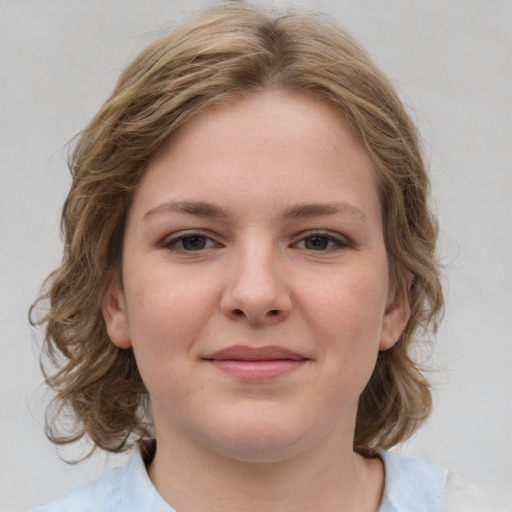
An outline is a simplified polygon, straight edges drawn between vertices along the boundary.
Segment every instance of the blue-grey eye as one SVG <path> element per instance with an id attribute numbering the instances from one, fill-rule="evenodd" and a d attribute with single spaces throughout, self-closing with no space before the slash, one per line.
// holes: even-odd
<path id="1" fill-rule="evenodd" d="M 304 238 L 304 245 L 306 249 L 311 250 L 320 251 L 325 250 L 329 248 L 329 244 L 333 242 L 331 238 L 325 236 L 317 235 L 312 236 Z"/>
<path id="2" fill-rule="evenodd" d="M 207 244 L 207 239 L 205 236 L 195 235 L 187 236 L 182 237 L 180 241 L 182 248 L 188 251 L 197 251 L 206 248 Z"/>

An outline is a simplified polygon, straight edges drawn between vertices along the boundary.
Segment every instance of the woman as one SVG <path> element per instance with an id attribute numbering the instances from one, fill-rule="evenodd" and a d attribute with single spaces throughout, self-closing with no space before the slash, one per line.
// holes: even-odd
<path id="1" fill-rule="evenodd" d="M 355 42 L 332 23 L 315 16 L 291 15 L 273 19 L 248 5 L 230 4 L 212 9 L 149 47 L 123 72 L 112 95 L 80 137 L 72 159 L 73 184 L 63 210 L 65 245 L 62 265 L 49 277 L 46 294 L 46 380 L 56 393 L 57 413 L 71 411 L 76 420 L 71 429 L 60 431 L 56 421 L 48 426 L 49 437 L 58 444 L 89 438 L 95 447 L 114 452 L 137 448 L 129 463 L 98 481 L 78 489 L 37 510 L 133 510 L 178 511 L 309 510 L 334 511 L 469 510 L 473 501 L 446 470 L 392 455 L 386 450 L 410 437 L 430 413 L 430 387 L 410 354 L 421 331 L 434 331 L 444 302 L 435 254 L 436 222 L 428 208 L 428 180 L 414 127 L 388 81 Z"/>

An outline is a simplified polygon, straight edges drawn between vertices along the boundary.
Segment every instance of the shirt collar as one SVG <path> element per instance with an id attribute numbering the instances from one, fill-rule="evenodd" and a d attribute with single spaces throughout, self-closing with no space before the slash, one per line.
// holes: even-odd
<path id="1" fill-rule="evenodd" d="M 418 511 L 444 510 L 445 496 L 445 487 L 447 470 L 421 462 L 417 460 L 394 455 L 386 451 L 380 451 L 379 455 L 382 459 L 385 470 L 385 487 L 383 501 L 378 512 L 409 512 L 408 503 L 424 503 L 426 508 L 419 508 Z M 121 483 L 120 494 L 124 512 L 176 512 L 160 495 L 149 478 L 141 452 L 140 448 L 137 448 L 126 466 Z"/>
<path id="2" fill-rule="evenodd" d="M 126 512 L 141 512 L 145 511 L 158 512 L 176 512 L 161 496 L 155 488 L 148 475 L 141 453 L 140 448 L 137 448 L 126 466 L 126 470 L 121 482 L 120 496 L 122 500 L 123 510 Z"/>

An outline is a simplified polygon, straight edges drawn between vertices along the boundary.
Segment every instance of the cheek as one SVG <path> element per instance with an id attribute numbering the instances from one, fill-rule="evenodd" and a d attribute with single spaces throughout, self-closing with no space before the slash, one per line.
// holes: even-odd
<path id="1" fill-rule="evenodd" d="M 303 302 L 309 304 L 303 308 L 307 313 L 309 320 L 319 328 L 324 329 L 333 334 L 338 333 L 341 339 L 348 341 L 355 338 L 365 338 L 365 333 L 371 339 L 382 327 L 387 296 L 387 279 L 383 279 L 382 273 L 369 269 L 346 268 L 339 272 L 333 273 L 322 280 L 311 281 L 303 291 Z"/>
<path id="2" fill-rule="evenodd" d="M 303 297 L 308 306 L 302 308 L 306 323 L 312 331 L 332 386 L 333 397 L 342 396 L 348 391 L 355 400 L 364 387 L 373 370 L 377 358 L 382 330 L 387 294 L 387 273 L 384 280 L 381 272 L 375 272 L 368 268 L 363 271 L 341 272 L 325 280 L 307 288 L 307 296 Z"/>
<path id="3" fill-rule="evenodd" d="M 156 265 L 137 274 L 132 273 L 132 279 L 125 284 L 127 295 L 131 299 L 128 306 L 129 327 L 135 351 L 141 344 L 147 350 L 156 352 L 156 358 L 163 352 L 171 354 L 184 350 L 193 343 L 214 311 L 217 292 L 215 283 L 184 272 L 172 272 L 164 265 Z"/>
<path id="4" fill-rule="evenodd" d="M 174 400 L 179 400 L 179 396 L 186 397 L 192 392 L 193 384 L 190 380 L 190 372 L 194 370 L 190 354 L 193 352 L 196 340 L 200 338 L 211 315 L 212 306 L 209 300 L 210 293 L 193 280 L 180 278 L 165 272 L 152 271 L 137 274 L 137 278 L 126 284 L 127 294 L 131 299 L 128 305 L 128 315 L 129 327 L 134 353 L 141 376 L 153 400 L 164 403 L 172 396 Z"/>

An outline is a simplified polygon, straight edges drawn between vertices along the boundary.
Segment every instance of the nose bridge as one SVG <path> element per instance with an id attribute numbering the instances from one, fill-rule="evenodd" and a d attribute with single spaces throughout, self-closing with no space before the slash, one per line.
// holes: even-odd
<path id="1" fill-rule="evenodd" d="M 247 318 L 251 323 L 266 322 L 272 319 L 284 318 L 290 310 L 291 302 L 284 280 L 284 271 L 279 251 L 267 236 L 260 236 L 256 234 L 249 237 L 237 247 L 229 264 L 227 285 L 224 294 L 222 308 L 228 314 Z"/>

